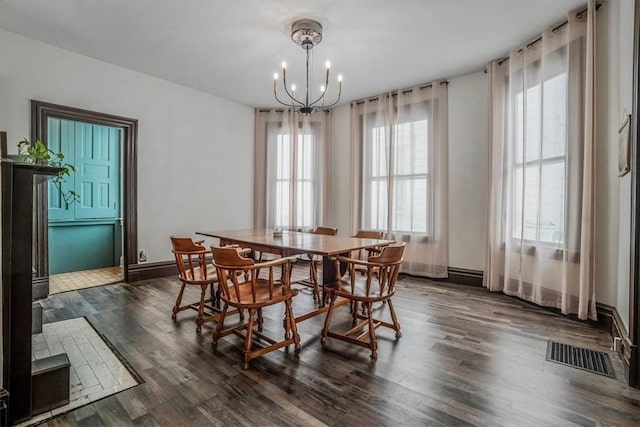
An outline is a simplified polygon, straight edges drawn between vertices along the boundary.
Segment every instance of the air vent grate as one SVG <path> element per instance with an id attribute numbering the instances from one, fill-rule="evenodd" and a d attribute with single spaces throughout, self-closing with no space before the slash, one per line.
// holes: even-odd
<path id="1" fill-rule="evenodd" d="M 615 378 L 615 374 L 608 354 L 603 352 L 573 346 L 552 341 L 548 341 L 547 348 L 546 360 L 605 376 Z"/>

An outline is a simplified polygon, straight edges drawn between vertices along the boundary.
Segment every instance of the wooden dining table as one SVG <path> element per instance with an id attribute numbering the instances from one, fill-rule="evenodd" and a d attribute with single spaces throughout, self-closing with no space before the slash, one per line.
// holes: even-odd
<path id="1" fill-rule="evenodd" d="M 353 251 L 384 246 L 395 242 L 390 240 L 324 235 L 293 231 L 282 231 L 282 235 L 275 235 L 273 229 L 246 229 L 242 230 L 198 231 L 196 234 L 219 239 L 221 245 L 234 244 L 250 248 L 255 251 L 264 252 L 284 256 L 289 256 L 303 254 L 312 254 L 322 256 L 323 261 L 322 282 L 323 296 L 317 309 L 296 317 L 296 323 L 326 312 L 327 308 L 324 304 L 325 298 L 326 286 L 334 282 L 346 272 L 346 265 L 341 264 L 339 273 L 336 269 L 336 262 L 330 258 L 338 255 L 347 256 Z"/>

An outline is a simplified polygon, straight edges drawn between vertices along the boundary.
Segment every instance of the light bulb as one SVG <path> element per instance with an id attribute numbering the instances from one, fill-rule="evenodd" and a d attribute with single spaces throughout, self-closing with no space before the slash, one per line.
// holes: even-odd
<path id="1" fill-rule="evenodd" d="M 341 74 L 339 75 L 338 76 L 338 81 L 341 82 L 342 82 L 343 79 Z"/>
<path id="2" fill-rule="evenodd" d="M 327 60 L 325 64 L 327 69 L 329 69 L 331 64 L 330 65 L 330 61 Z"/>
<path id="3" fill-rule="evenodd" d="M 294 84 L 292 84 L 291 87 L 292 92 L 294 92 L 296 89 L 296 85 Z"/>
<path id="4" fill-rule="evenodd" d="M 320 90 L 320 92 L 324 92 L 326 88 L 325 87 L 324 85 L 321 85 Z"/>
<path id="5" fill-rule="evenodd" d="M 274 73 L 273 78 L 275 79 L 273 80 L 278 80 L 279 76 L 278 73 Z"/>
<path id="6" fill-rule="evenodd" d="M 284 60 L 282 63 L 282 68 L 285 69 L 286 69 L 286 63 Z"/>

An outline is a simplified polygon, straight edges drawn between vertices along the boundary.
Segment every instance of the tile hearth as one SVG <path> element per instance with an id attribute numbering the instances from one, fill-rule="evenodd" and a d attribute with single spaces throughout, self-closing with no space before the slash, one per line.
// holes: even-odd
<path id="1" fill-rule="evenodd" d="M 32 360 L 36 360 L 66 352 L 71 365 L 70 370 L 70 403 L 39 415 L 19 425 L 24 426 L 32 425 L 132 387 L 139 384 L 116 355 L 88 322 L 85 318 L 77 318 L 58 322 L 43 324 L 43 333 L 34 335 L 32 339 Z"/>

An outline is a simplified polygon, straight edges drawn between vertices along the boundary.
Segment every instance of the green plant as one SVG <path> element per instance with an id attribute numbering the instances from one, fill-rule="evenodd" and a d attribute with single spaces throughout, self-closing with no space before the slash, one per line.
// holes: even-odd
<path id="1" fill-rule="evenodd" d="M 62 169 L 51 181 L 52 183 L 60 193 L 64 201 L 67 208 L 73 203 L 79 200 L 79 194 L 73 190 L 67 191 L 63 190 L 62 185 L 71 172 L 76 172 L 77 170 L 74 166 L 64 161 L 65 157 L 63 153 L 59 152 L 55 152 L 47 147 L 41 140 L 36 140 L 33 145 L 26 137 L 18 143 L 18 154 L 27 156 L 28 162 L 37 165 L 47 165 Z"/>

